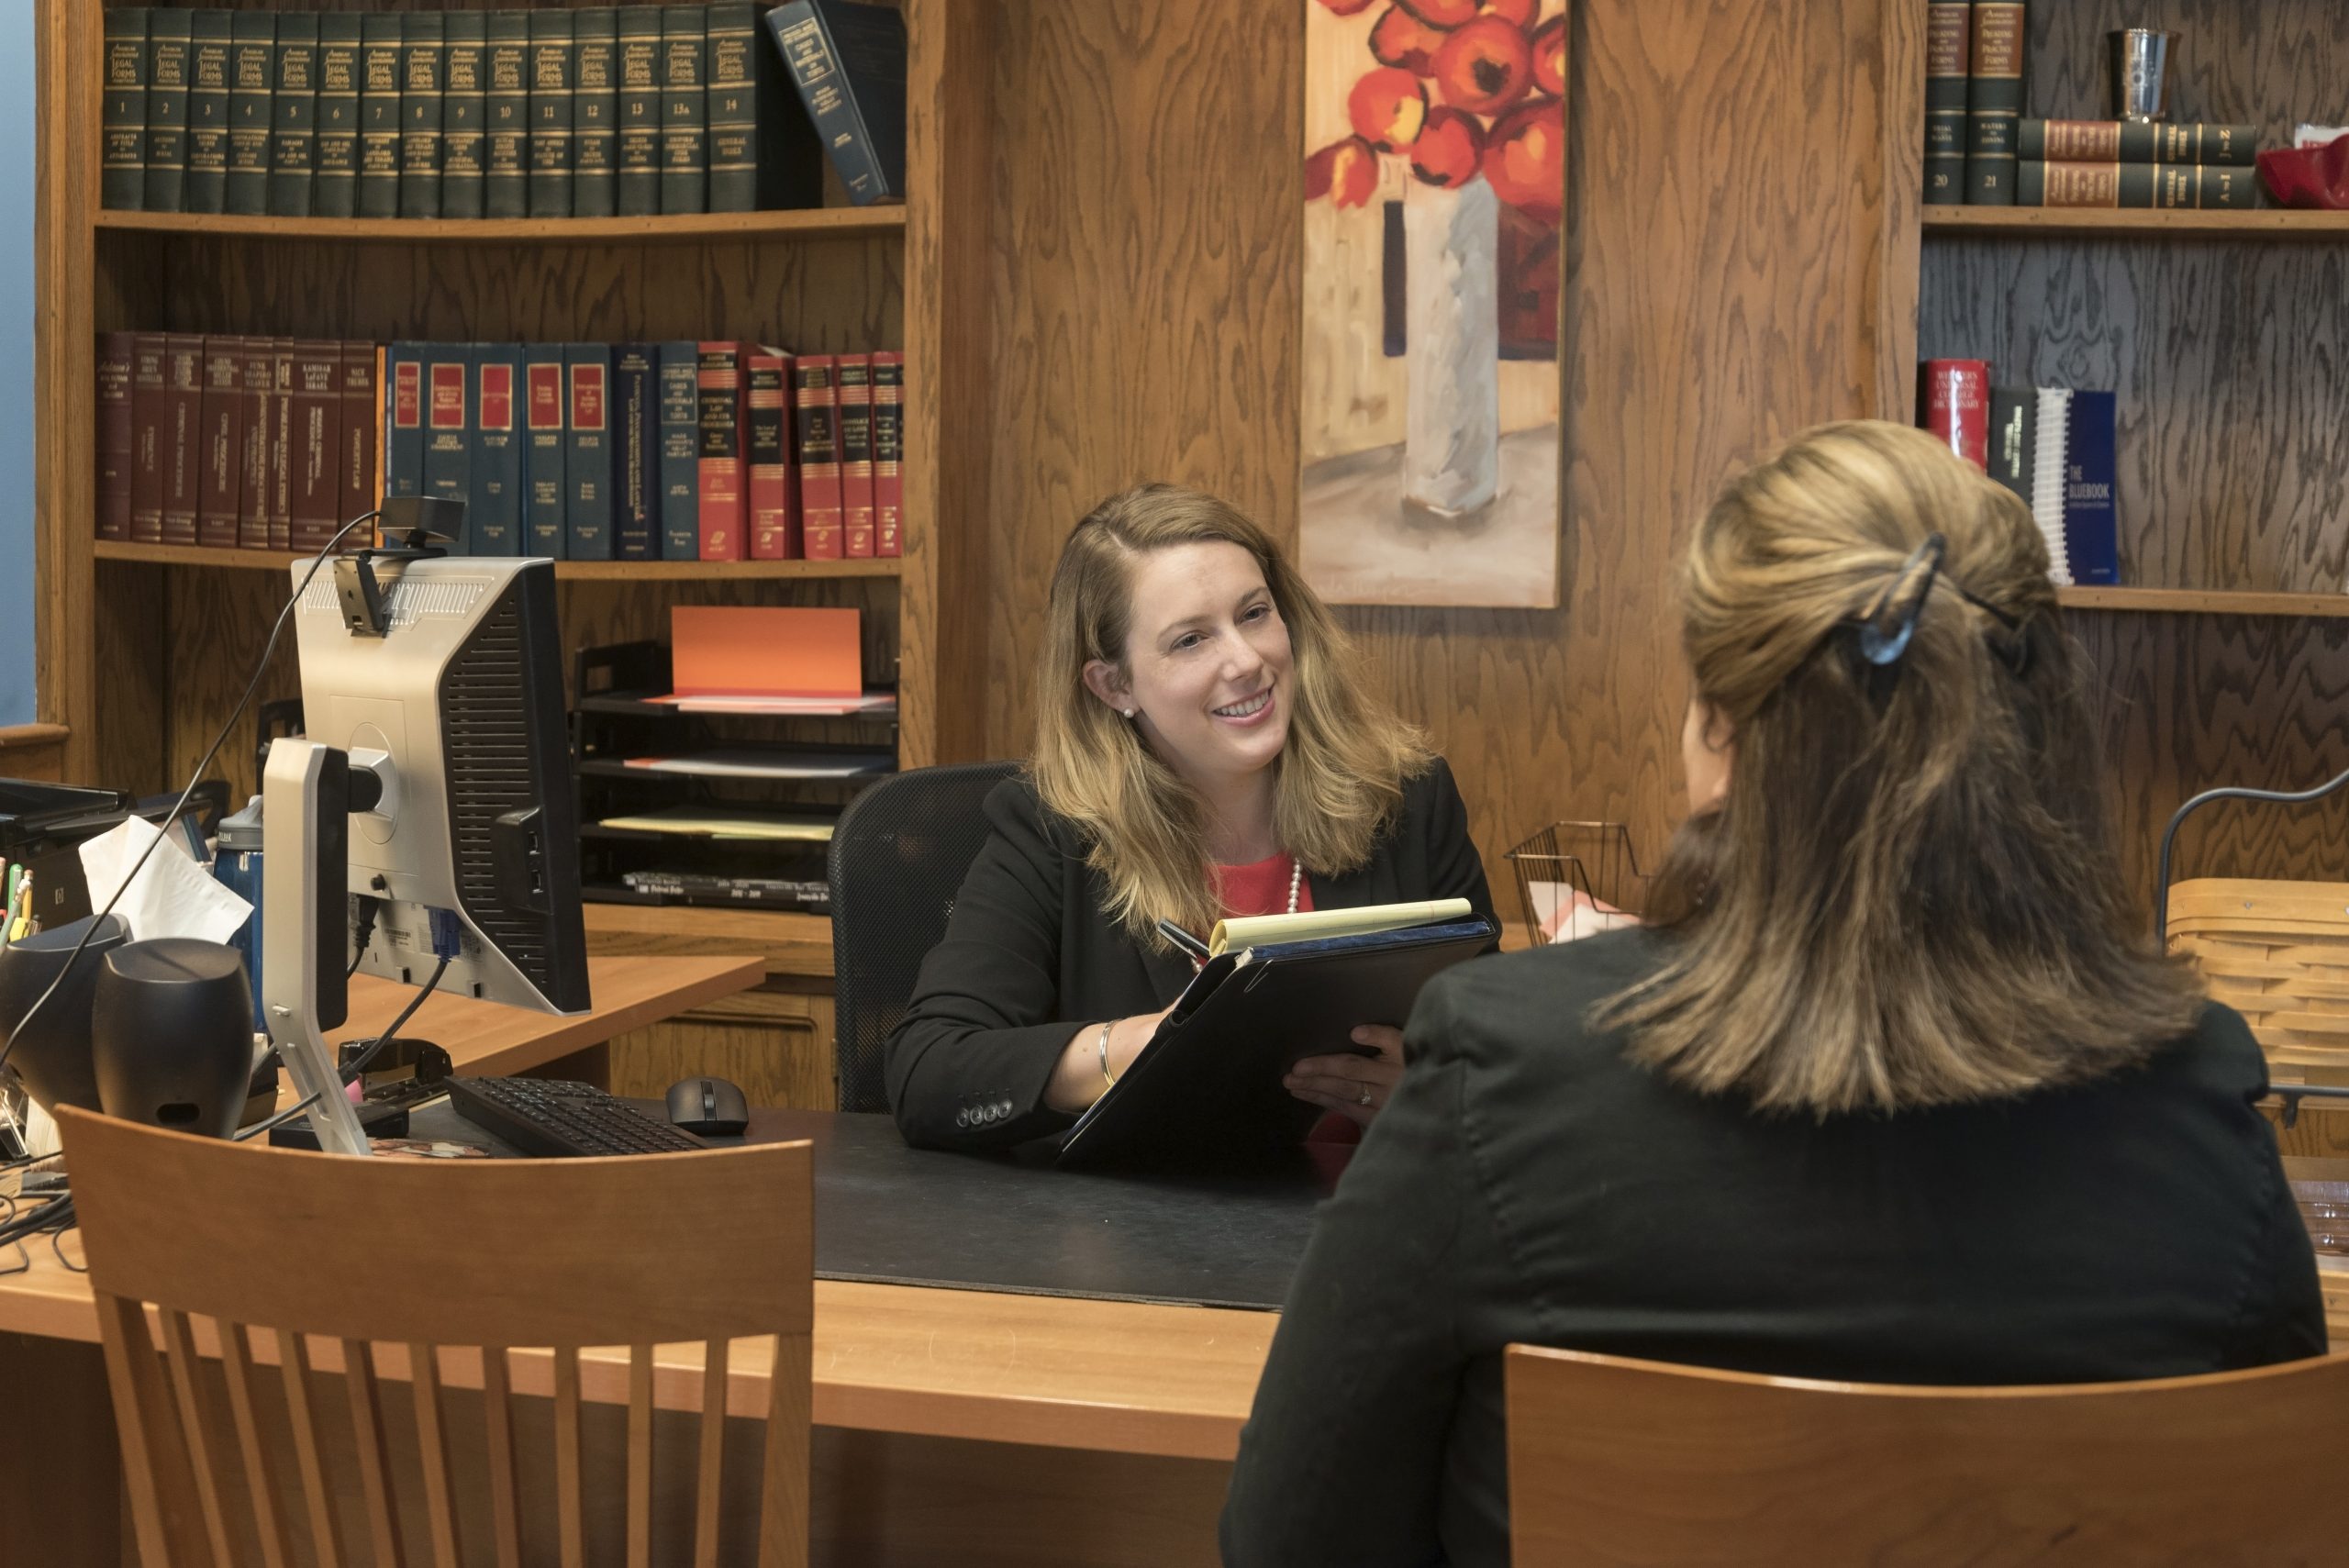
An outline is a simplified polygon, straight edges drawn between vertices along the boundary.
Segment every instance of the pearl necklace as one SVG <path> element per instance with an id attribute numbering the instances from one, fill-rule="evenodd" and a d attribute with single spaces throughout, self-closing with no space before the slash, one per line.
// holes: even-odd
<path id="1" fill-rule="evenodd" d="M 1302 872 L 1301 860 L 1292 855 L 1292 868 L 1287 896 L 1286 913 L 1292 916 L 1297 913 L 1300 895 Z M 1192 961 L 1195 972 L 1204 970 L 1204 961 L 1194 955 Z"/>

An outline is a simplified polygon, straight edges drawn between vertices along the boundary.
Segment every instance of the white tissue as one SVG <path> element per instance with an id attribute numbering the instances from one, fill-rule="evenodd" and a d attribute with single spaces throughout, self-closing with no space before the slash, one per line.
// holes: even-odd
<path id="1" fill-rule="evenodd" d="M 181 936 L 224 943 L 250 919 L 252 906 L 222 884 L 197 863 L 175 834 L 149 857 L 136 880 L 114 906 L 114 912 L 128 923 L 129 940 Z M 131 817 L 104 835 L 84 842 L 80 849 L 93 912 L 104 908 L 159 832 L 143 818 Z"/>

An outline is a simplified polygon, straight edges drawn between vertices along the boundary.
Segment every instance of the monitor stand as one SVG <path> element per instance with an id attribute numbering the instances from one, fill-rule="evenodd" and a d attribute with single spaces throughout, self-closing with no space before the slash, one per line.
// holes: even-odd
<path id="1" fill-rule="evenodd" d="M 270 747 L 263 779 L 263 884 L 262 1003 L 270 1034 L 303 1100 L 322 1151 L 366 1156 L 371 1151 L 323 1033 L 347 1020 L 348 864 L 350 769 L 347 752 L 299 738 L 279 738 Z"/>

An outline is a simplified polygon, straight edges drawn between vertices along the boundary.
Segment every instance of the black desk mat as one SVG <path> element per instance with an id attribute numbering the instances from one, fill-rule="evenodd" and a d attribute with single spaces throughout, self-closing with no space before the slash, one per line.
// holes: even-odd
<path id="1" fill-rule="evenodd" d="M 1339 1149 L 1258 1175 L 1208 1179 L 1149 1178 L 1063 1171 L 1015 1160 L 913 1150 L 905 1145 L 887 1115 L 760 1109 L 742 1142 L 809 1139 L 815 1147 L 816 1273 L 825 1279 L 1275 1310 L 1281 1305 L 1309 1234 L 1313 1212 L 1333 1180 Z M 503 1146 L 440 1101 L 415 1113 L 414 1136 Z"/>

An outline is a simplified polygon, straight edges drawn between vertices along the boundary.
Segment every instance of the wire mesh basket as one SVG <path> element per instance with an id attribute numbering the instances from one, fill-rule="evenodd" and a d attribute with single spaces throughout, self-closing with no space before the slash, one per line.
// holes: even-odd
<path id="1" fill-rule="evenodd" d="M 1569 940 L 1636 923 L 1644 907 L 1650 873 L 1641 870 L 1627 825 L 1598 821 L 1559 821 L 1545 826 L 1505 853 L 1513 872 L 1531 945 Z"/>

